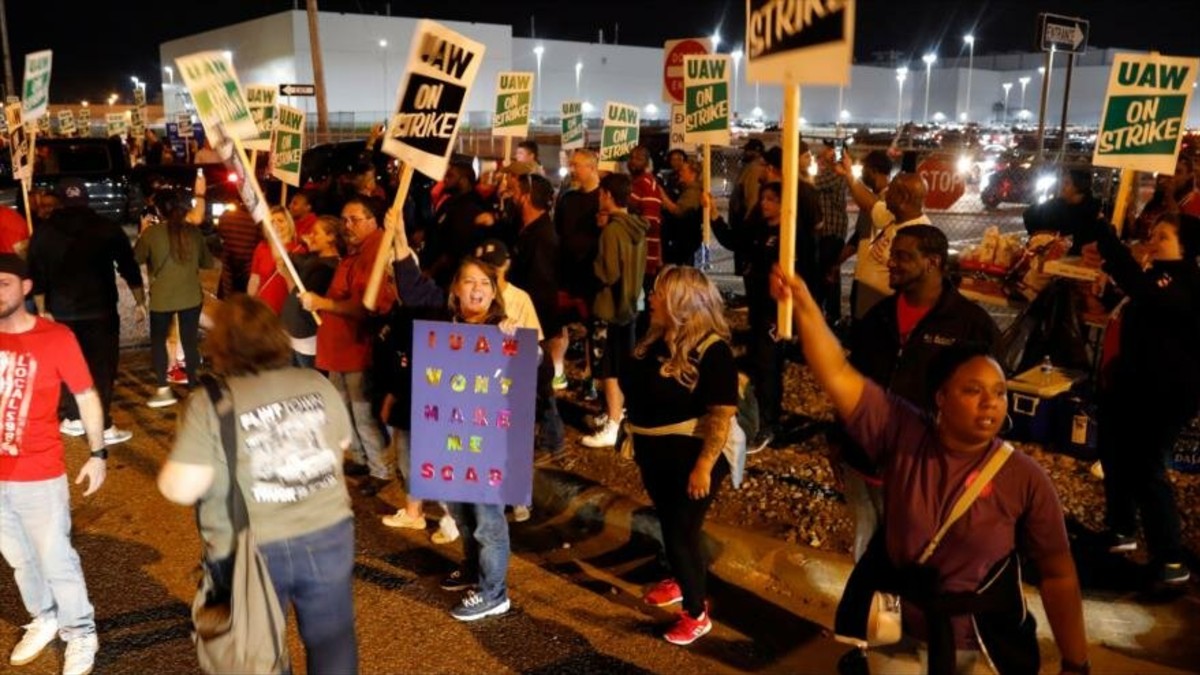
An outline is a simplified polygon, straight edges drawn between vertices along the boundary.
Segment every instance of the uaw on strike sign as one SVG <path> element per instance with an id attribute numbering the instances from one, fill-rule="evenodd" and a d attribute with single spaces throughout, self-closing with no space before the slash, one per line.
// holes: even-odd
<path id="1" fill-rule="evenodd" d="M 751 82 L 840 85 L 849 83 L 853 49 L 855 0 L 746 0 L 747 77 Z"/>
<path id="2" fill-rule="evenodd" d="M 417 21 L 405 79 L 398 93 L 398 100 L 383 143 L 383 151 L 409 164 L 422 173 L 436 180 L 443 178 L 469 90 L 483 61 L 485 46 L 431 21 Z"/>
<path id="3" fill-rule="evenodd" d="M 1118 54 L 1112 66 L 1104 110 L 1093 157 L 1093 165 L 1172 174 L 1174 170 L 1199 63 L 1198 59 L 1163 56 L 1153 54 Z"/>

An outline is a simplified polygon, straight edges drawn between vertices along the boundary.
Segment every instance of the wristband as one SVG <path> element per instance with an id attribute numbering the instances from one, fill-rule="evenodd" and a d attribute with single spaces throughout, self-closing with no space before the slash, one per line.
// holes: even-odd
<path id="1" fill-rule="evenodd" d="M 98 458 L 103 460 L 107 460 L 108 456 L 108 452 L 107 447 L 103 447 L 98 450 L 94 450 L 90 452 L 90 458 Z"/>
<path id="2" fill-rule="evenodd" d="M 1090 675 L 1091 669 L 1089 660 L 1085 660 L 1080 663 L 1076 663 L 1063 658 L 1060 664 L 1060 669 L 1062 673 L 1075 673 L 1081 675 Z"/>

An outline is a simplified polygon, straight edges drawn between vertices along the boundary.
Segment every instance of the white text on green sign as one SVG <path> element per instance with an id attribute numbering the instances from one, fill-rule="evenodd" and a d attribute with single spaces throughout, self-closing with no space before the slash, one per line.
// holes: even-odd
<path id="1" fill-rule="evenodd" d="M 1200 63 L 1197 59 L 1143 54 L 1117 54 L 1110 74 L 1105 104 L 1093 159 L 1094 165 L 1145 171 L 1172 173 L 1175 167 L 1175 158 L 1181 144 L 1188 107 L 1193 91 L 1193 82 Z"/>
<path id="2" fill-rule="evenodd" d="M 729 83 L 730 62 L 728 56 L 690 56 L 685 56 L 685 114 L 684 127 L 685 137 L 688 142 L 729 144 Z"/>

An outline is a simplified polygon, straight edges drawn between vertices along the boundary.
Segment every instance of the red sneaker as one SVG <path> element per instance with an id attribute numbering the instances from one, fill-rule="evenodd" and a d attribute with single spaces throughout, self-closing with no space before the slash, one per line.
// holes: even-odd
<path id="1" fill-rule="evenodd" d="M 182 362 L 177 362 L 168 369 L 167 378 L 169 384 L 184 385 L 188 385 L 188 379 L 185 367 Z"/>
<path id="2" fill-rule="evenodd" d="M 643 601 L 650 606 L 663 607 L 682 602 L 682 592 L 680 586 L 672 577 L 659 582 L 650 588 L 643 596 Z"/>
<path id="3" fill-rule="evenodd" d="M 710 632 L 713 626 L 707 611 L 703 612 L 699 618 L 692 618 L 686 611 L 682 611 L 677 622 L 665 632 L 664 637 L 668 642 L 678 645 L 688 645 Z"/>

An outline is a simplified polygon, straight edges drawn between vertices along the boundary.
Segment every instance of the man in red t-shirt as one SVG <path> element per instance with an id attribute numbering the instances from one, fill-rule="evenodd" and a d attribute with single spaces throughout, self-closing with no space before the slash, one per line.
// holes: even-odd
<path id="1" fill-rule="evenodd" d="M 75 396 L 92 452 L 74 482 L 88 481 L 84 496 L 94 493 L 105 481 L 107 452 L 103 443 L 103 409 L 77 341 L 68 328 L 27 312 L 24 299 L 33 287 L 24 261 L 13 253 L 0 253 L 0 418 L 0 553 L 13 570 L 18 591 L 32 619 L 10 656 L 9 663 L 20 666 L 34 660 L 59 635 L 67 644 L 64 659 L 64 673 L 90 673 L 98 647 L 93 607 L 89 602 L 78 555 L 70 543 L 69 491 L 57 413 L 60 391 L 64 383 Z"/>
<path id="2" fill-rule="evenodd" d="M 15 253 L 24 257 L 29 246 L 30 231 L 25 220 L 16 209 L 6 206 L 0 206 L 0 253 Z"/>
<path id="3" fill-rule="evenodd" d="M 651 156 L 648 148 L 639 145 L 632 150 L 627 165 L 632 181 L 632 191 L 629 202 L 629 213 L 643 217 L 649 224 L 645 272 L 646 289 L 650 289 L 662 263 L 661 237 L 662 203 L 658 184 L 654 176 Z"/>
<path id="4" fill-rule="evenodd" d="M 302 241 L 311 231 L 317 219 L 317 215 L 314 211 L 312 201 L 313 197 L 311 192 L 307 190 L 301 190 L 293 195 L 288 203 L 288 209 L 294 221 L 297 241 Z"/>
<path id="5" fill-rule="evenodd" d="M 371 271 L 382 241 L 381 219 L 378 202 L 369 198 L 353 197 L 343 206 L 342 215 L 351 251 L 340 261 L 324 297 L 308 291 L 300 297 L 305 311 L 319 311 L 322 322 L 317 331 L 316 367 L 328 373 L 330 380 L 343 396 L 355 428 L 351 465 L 347 467 L 349 474 L 362 474 L 364 465 L 371 475 L 360 491 L 371 497 L 395 478 L 395 466 L 384 454 L 386 444 L 372 410 L 368 377 L 373 337 L 364 325 L 369 313 L 362 303 Z M 382 283 L 375 311 L 386 315 L 395 299 L 393 284 Z"/>

